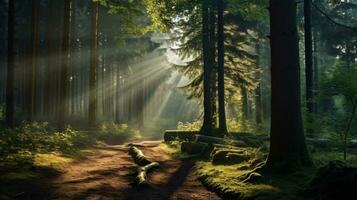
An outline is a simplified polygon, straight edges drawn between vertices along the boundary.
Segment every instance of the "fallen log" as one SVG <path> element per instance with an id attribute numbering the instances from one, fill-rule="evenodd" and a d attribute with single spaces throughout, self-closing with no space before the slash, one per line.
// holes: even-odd
<path id="1" fill-rule="evenodd" d="M 158 168 L 160 167 L 159 163 L 155 162 L 151 162 L 142 152 L 142 151 L 138 149 L 138 148 L 131 144 L 129 144 L 129 150 L 128 154 L 133 158 L 135 163 L 138 165 L 137 172 L 135 180 L 135 184 L 138 186 L 143 187 L 150 187 L 151 185 L 147 178 L 147 174 L 153 170 Z"/>
<path id="2" fill-rule="evenodd" d="M 134 159 L 134 162 L 140 166 L 144 166 L 149 164 L 152 163 L 150 160 L 148 160 L 142 152 L 141 150 L 140 150 L 136 147 L 130 144 L 129 147 L 129 152 L 128 152 L 130 156 Z"/>
<path id="3" fill-rule="evenodd" d="M 153 162 L 149 164 L 138 168 L 137 177 L 136 175 L 135 181 L 136 185 L 141 186 L 148 187 L 152 186 L 151 185 L 147 178 L 147 174 L 151 171 L 160 167 L 159 163 L 155 162 Z"/>
<path id="4" fill-rule="evenodd" d="M 214 144 L 227 144 L 227 140 L 226 140 L 223 138 L 214 137 L 201 135 L 195 135 L 195 141 L 200 142 Z M 240 147 L 245 147 L 249 146 L 243 141 L 237 140 L 231 140 L 229 141 L 230 145 Z"/>
<path id="5" fill-rule="evenodd" d="M 164 141 L 167 142 L 172 141 L 177 139 L 182 140 L 192 141 L 195 137 L 195 135 L 199 133 L 198 131 L 189 131 L 171 130 L 166 130 L 164 134 Z"/>

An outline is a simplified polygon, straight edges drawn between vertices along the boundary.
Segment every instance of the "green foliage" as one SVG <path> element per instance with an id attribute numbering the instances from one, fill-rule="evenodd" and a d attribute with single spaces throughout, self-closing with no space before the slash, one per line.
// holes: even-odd
<path id="1" fill-rule="evenodd" d="M 250 21 L 254 21 L 267 22 L 268 16 L 268 10 L 265 8 L 269 5 L 267 0 L 228 0 L 227 6 L 228 4 L 227 10 L 240 16 L 246 20 Z"/>
<path id="2" fill-rule="evenodd" d="M 119 37 L 122 37 L 130 35 L 140 35 L 146 32 L 145 26 L 147 22 L 143 22 L 143 17 L 145 13 L 143 12 L 144 8 L 144 5 L 142 0 L 126 0 L 118 2 L 119 1 L 111 0 L 93 0 L 93 2 L 97 2 L 108 9 L 108 13 L 112 15 L 118 15 L 120 22 L 120 33 Z"/>
<path id="3" fill-rule="evenodd" d="M 253 133 L 257 131 L 256 128 L 257 128 L 254 123 L 251 122 L 251 121 L 240 118 L 238 119 L 240 120 L 232 119 L 227 119 L 227 125 L 229 132 L 249 133 Z M 188 122 L 184 123 L 182 122 L 178 122 L 177 127 L 178 130 L 187 131 L 199 131 L 202 126 L 202 121 L 198 120 L 193 122 Z"/>
<path id="4" fill-rule="evenodd" d="M 357 65 L 347 66 L 343 65 L 343 63 L 338 62 L 326 76 L 322 81 L 321 86 L 321 92 L 322 98 L 329 98 L 334 97 L 336 109 L 335 115 L 340 117 L 334 118 L 336 124 L 337 124 L 337 129 L 340 133 L 342 129 L 346 129 L 345 127 L 350 119 L 352 119 L 351 127 L 350 131 L 352 134 L 357 132 L 356 120 L 352 114 L 353 110 L 357 105 Z M 342 122 L 340 123 L 336 123 L 337 122 Z"/>
<path id="5" fill-rule="evenodd" d="M 134 129 L 130 128 L 127 124 L 121 124 L 107 123 L 103 123 L 100 127 L 100 129 L 98 135 L 98 139 L 105 142 L 105 143 L 112 144 L 116 144 L 121 143 L 130 139 L 136 138 L 140 138 L 140 134 L 139 130 Z"/>
<path id="6" fill-rule="evenodd" d="M 351 101 L 353 102 L 357 100 L 357 65 L 351 66 L 342 66 L 339 64 L 337 64 L 330 75 L 327 76 L 322 82 L 323 91 L 322 89 L 324 95 L 331 96 L 337 96 L 342 95 L 345 99 L 347 101 Z"/>
<path id="7" fill-rule="evenodd" d="M 319 114 L 311 113 L 307 113 L 305 114 L 304 123 L 304 127 L 308 130 L 312 130 L 315 135 L 316 136 L 324 138 L 327 138 L 331 136 L 336 134 L 336 129 L 337 131 L 339 126 L 340 127 L 343 121 L 341 116 L 337 115 Z M 312 120 L 308 120 L 309 118 L 314 119 Z"/>
<path id="8" fill-rule="evenodd" d="M 189 122 L 184 123 L 182 122 L 178 122 L 177 127 L 178 130 L 187 131 L 199 131 L 201 129 L 202 125 L 202 121 L 197 120 L 199 121 Z"/>
<path id="9" fill-rule="evenodd" d="M 0 158 L 5 160 L 9 158 L 14 155 L 29 157 L 35 153 L 56 151 L 64 153 L 70 152 L 75 150 L 81 148 L 95 144 L 95 140 L 89 135 L 85 133 L 79 132 L 74 130 L 69 127 L 63 132 L 57 132 L 52 129 L 46 122 L 42 123 L 34 122 L 30 124 L 23 124 L 18 127 L 14 129 L 0 129 Z"/>

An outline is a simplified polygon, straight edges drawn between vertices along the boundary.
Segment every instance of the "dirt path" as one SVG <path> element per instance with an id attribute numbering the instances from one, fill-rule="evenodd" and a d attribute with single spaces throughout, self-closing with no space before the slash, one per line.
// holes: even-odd
<path id="1" fill-rule="evenodd" d="M 152 160 L 160 163 L 163 168 L 150 174 L 150 181 L 156 186 L 152 189 L 139 189 L 130 185 L 134 178 L 131 174 L 135 171 L 136 167 L 123 145 L 109 146 L 95 149 L 88 157 L 88 159 L 68 165 L 63 173 L 52 182 L 53 191 L 49 199 L 64 199 L 68 200 L 75 199 L 86 199 L 90 200 L 99 199 L 107 200 L 111 199 L 119 200 L 123 199 L 136 200 L 157 200 L 161 199 L 184 200 L 213 200 L 220 199 L 217 195 L 207 190 L 197 179 L 193 165 L 190 160 L 176 160 L 171 158 L 164 150 L 159 147 L 159 141 L 147 141 L 138 143 L 138 148 L 142 150 L 144 154 Z"/>

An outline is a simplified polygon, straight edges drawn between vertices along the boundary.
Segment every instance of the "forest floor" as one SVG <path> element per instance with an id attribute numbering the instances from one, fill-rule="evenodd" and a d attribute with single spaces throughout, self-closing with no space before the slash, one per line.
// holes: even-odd
<path id="1" fill-rule="evenodd" d="M 43 187 L 38 189 L 30 188 L 18 197 L 20 199 L 64 199 L 68 200 L 73 199 L 111 199 L 122 200 L 120 199 L 157 200 L 161 199 L 184 200 L 210 200 L 220 199 L 216 194 L 207 190 L 198 179 L 194 165 L 194 161 L 190 159 L 180 159 L 174 158 L 160 145 L 162 141 L 145 141 L 134 144 L 151 160 L 159 162 L 162 168 L 149 174 L 149 179 L 154 187 L 149 189 L 141 189 L 134 186 L 130 185 L 134 180 L 133 172 L 135 172 L 136 166 L 132 159 L 128 154 L 125 145 L 102 146 L 86 152 L 84 159 L 63 165 L 59 168 L 59 172 L 51 178 L 45 179 L 37 187 Z M 43 185 L 46 181 L 46 186 Z"/>

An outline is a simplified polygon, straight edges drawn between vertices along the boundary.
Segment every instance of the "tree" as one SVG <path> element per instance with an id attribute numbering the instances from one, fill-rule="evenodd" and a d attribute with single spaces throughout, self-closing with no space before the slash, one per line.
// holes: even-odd
<path id="1" fill-rule="evenodd" d="M 69 98 L 68 91 L 68 75 L 70 60 L 71 37 L 71 4 L 72 4 L 71 0 L 65 0 L 64 3 L 64 14 L 63 21 L 64 19 L 63 25 L 64 25 L 63 29 L 62 42 L 62 53 L 61 60 L 62 64 L 60 72 L 60 100 L 59 107 L 60 105 L 58 120 L 58 126 L 60 130 L 64 130 L 65 128 L 65 123 L 66 117 L 68 114 L 68 96 Z"/>
<path id="2" fill-rule="evenodd" d="M 209 32 L 209 9 L 208 2 L 209 1 L 205 0 L 202 3 L 202 43 L 203 65 L 203 101 L 204 111 L 203 124 L 201 130 L 204 134 L 209 135 L 211 134 L 213 130 L 212 117 L 212 111 L 211 96 L 212 96 L 211 92 L 212 88 L 211 84 L 212 78 L 212 67 L 210 64 L 210 45 L 209 41 L 210 37 Z"/>
<path id="3" fill-rule="evenodd" d="M 256 72 L 256 78 L 259 82 L 257 87 L 255 91 L 255 114 L 256 124 L 259 125 L 262 123 L 262 107 L 261 82 L 261 72 L 259 71 L 260 72 Z M 260 46 L 259 41 L 256 46 L 256 51 L 258 55 L 260 54 Z M 260 66 L 261 64 L 260 59 L 259 55 L 258 57 L 257 65 Z"/>
<path id="4" fill-rule="evenodd" d="M 27 115 L 28 115 L 27 119 L 28 121 L 32 121 L 34 117 L 34 115 L 36 111 L 36 81 L 37 63 L 37 59 L 39 39 L 39 10 L 40 4 L 39 0 L 32 0 L 32 12 L 31 39 L 31 67 L 29 71 L 28 92 L 29 92 L 28 96 Z"/>
<path id="5" fill-rule="evenodd" d="M 223 0 L 217 0 L 217 16 L 218 14 L 217 21 L 217 54 L 218 64 L 217 68 L 218 74 L 218 103 L 219 113 L 218 111 L 219 117 L 219 130 L 222 132 L 226 133 L 227 131 L 226 119 L 225 108 L 225 96 L 224 75 L 224 40 L 225 42 L 224 33 L 224 4 Z"/>
<path id="6" fill-rule="evenodd" d="M 304 21 L 305 35 L 304 33 L 305 41 L 305 65 L 306 87 L 306 107 L 308 116 L 308 120 L 311 122 L 313 120 L 311 116 L 309 114 L 313 113 L 314 111 L 314 80 L 313 61 L 312 42 L 312 38 L 311 17 L 311 0 L 304 0 Z M 307 129 L 308 134 L 309 133 L 313 133 L 313 129 Z"/>
<path id="7" fill-rule="evenodd" d="M 90 50 L 91 48 L 90 59 L 89 84 L 90 84 L 89 89 L 89 112 L 88 123 L 90 127 L 94 127 L 96 125 L 97 105 L 97 75 L 96 70 L 98 63 L 98 22 L 99 10 L 99 6 L 98 2 L 91 1 L 91 45 Z"/>
<path id="8" fill-rule="evenodd" d="M 64 1 L 59 1 L 51 0 L 47 2 L 47 7 L 48 7 L 45 19 L 45 31 L 44 35 L 45 51 L 44 85 L 43 94 L 43 110 L 46 120 L 55 120 L 57 124 L 59 115 L 59 102 L 60 98 L 59 93 L 59 88 L 62 57 L 62 49 L 63 43 L 62 39 L 63 35 L 63 17 Z"/>
<path id="9" fill-rule="evenodd" d="M 272 112 L 271 117 L 271 131 L 270 152 L 265 167 L 270 168 L 274 168 L 278 166 L 283 167 L 282 169 L 291 170 L 292 167 L 296 167 L 307 166 L 311 164 L 305 142 L 302 118 L 301 114 L 300 85 L 299 60 L 299 55 L 298 36 L 296 18 L 296 2 L 293 0 L 270 0 L 270 27 L 271 63 L 271 92 L 272 96 L 271 103 Z"/>
<path id="10" fill-rule="evenodd" d="M 14 80 L 15 72 L 14 74 L 15 62 L 15 10 L 16 0 L 10 0 L 9 2 L 8 15 L 8 55 L 7 72 L 6 93 L 6 124 L 11 127 L 15 126 L 14 125 L 15 106 L 14 103 Z"/>

